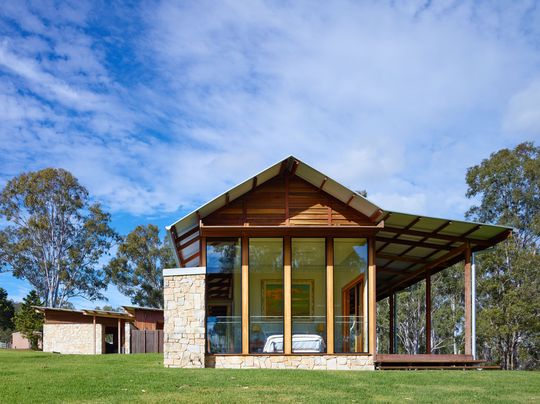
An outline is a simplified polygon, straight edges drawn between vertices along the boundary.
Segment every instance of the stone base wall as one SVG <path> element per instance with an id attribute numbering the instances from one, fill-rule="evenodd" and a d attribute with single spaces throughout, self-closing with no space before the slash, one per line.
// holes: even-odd
<path id="1" fill-rule="evenodd" d="M 164 366 L 169 367 L 192 368 L 201 368 L 205 366 L 205 275 L 198 274 L 194 275 L 184 275 L 164 276 Z"/>
<path id="2" fill-rule="evenodd" d="M 299 369 L 322 370 L 374 370 L 373 356 L 341 355 L 319 355 L 315 356 L 303 355 L 258 355 L 254 356 L 242 355 L 207 355 L 206 367 L 243 369 L 256 369 L 260 368 L 277 369 Z"/>
<path id="3" fill-rule="evenodd" d="M 94 341 L 94 324 L 44 324 L 43 329 L 43 352 L 56 352 L 64 354 L 102 354 L 103 334 L 102 325 L 97 323 L 95 327 L 96 349 L 94 353 L 93 341 Z"/>

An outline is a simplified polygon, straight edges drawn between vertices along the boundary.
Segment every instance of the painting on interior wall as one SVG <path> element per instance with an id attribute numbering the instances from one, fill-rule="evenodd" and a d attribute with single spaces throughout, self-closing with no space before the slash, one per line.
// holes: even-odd
<path id="1" fill-rule="evenodd" d="M 295 316 L 313 316 L 313 280 L 303 280 L 301 281 L 294 281 L 292 284 L 291 296 L 292 304 L 292 310 Z M 268 316 L 283 316 L 283 282 L 280 280 L 262 280 L 263 302 L 263 315 Z"/>

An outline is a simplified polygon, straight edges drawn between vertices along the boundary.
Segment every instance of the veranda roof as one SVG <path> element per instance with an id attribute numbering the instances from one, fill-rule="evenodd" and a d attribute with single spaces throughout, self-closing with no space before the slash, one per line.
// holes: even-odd
<path id="1" fill-rule="evenodd" d="M 457 220 L 446 219 L 391 211 L 385 211 L 384 219 L 384 226 L 376 235 L 377 295 L 378 300 L 384 298 L 392 291 L 399 291 L 425 278 L 427 269 L 433 274 L 462 260 L 466 247 L 470 246 L 472 252 L 483 250 L 491 247 L 510 236 L 512 229 L 509 227 Z"/>
<path id="2" fill-rule="evenodd" d="M 296 175 L 371 219 L 375 224 L 384 225 L 376 235 L 377 295 L 378 300 L 387 296 L 392 291 L 399 291 L 423 279 L 427 271 L 435 273 L 463 259 L 464 250 L 469 246 L 473 252 L 491 247 L 508 237 L 513 229 L 509 227 L 434 217 L 384 210 L 358 193 L 346 187 L 293 156 L 289 156 L 220 195 L 167 227 L 170 236 L 173 228 L 177 235 L 181 236 L 196 229 L 200 220 L 232 201 L 244 195 L 256 187 L 286 171 Z M 199 243 L 191 243 L 186 253 L 190 255 L 198 252 Z"/>

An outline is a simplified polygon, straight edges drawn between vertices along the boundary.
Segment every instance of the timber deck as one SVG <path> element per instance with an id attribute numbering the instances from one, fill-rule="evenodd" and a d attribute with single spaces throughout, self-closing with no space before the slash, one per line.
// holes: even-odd
<path id="1" fill-rule="evenodd" d="M 417 354 L 413 355 L 405 354 L 378 354 L 375 359 L 375 367 L 379 370 L 439 370 L 443 369 L 452 370 L 459 370 L 500 369 L 500 366 L 488 366 L 484 365 L 486 361 L 473 359 L 472 355 L 435 354 Z"/>

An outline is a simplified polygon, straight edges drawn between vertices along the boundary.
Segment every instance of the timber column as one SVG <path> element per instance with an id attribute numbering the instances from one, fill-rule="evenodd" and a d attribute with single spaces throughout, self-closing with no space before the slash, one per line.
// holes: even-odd
<path id="1" fill-rule="evenodd" d="M 176 268 L 164 270 L 164 366 L 169 367 L 192 368 L 205 368 L 205 289 L 206 267 L 196 267 L 194 268 Z"/>
<path id="2" fill-rule="evenodd" d="M 377 350 L 376 343 L 376 276 L 375 251 L 375 239 L 370 236 L 368 247 L 368 317 L 369 353 L 372 355 L 376 355 Z"/>

